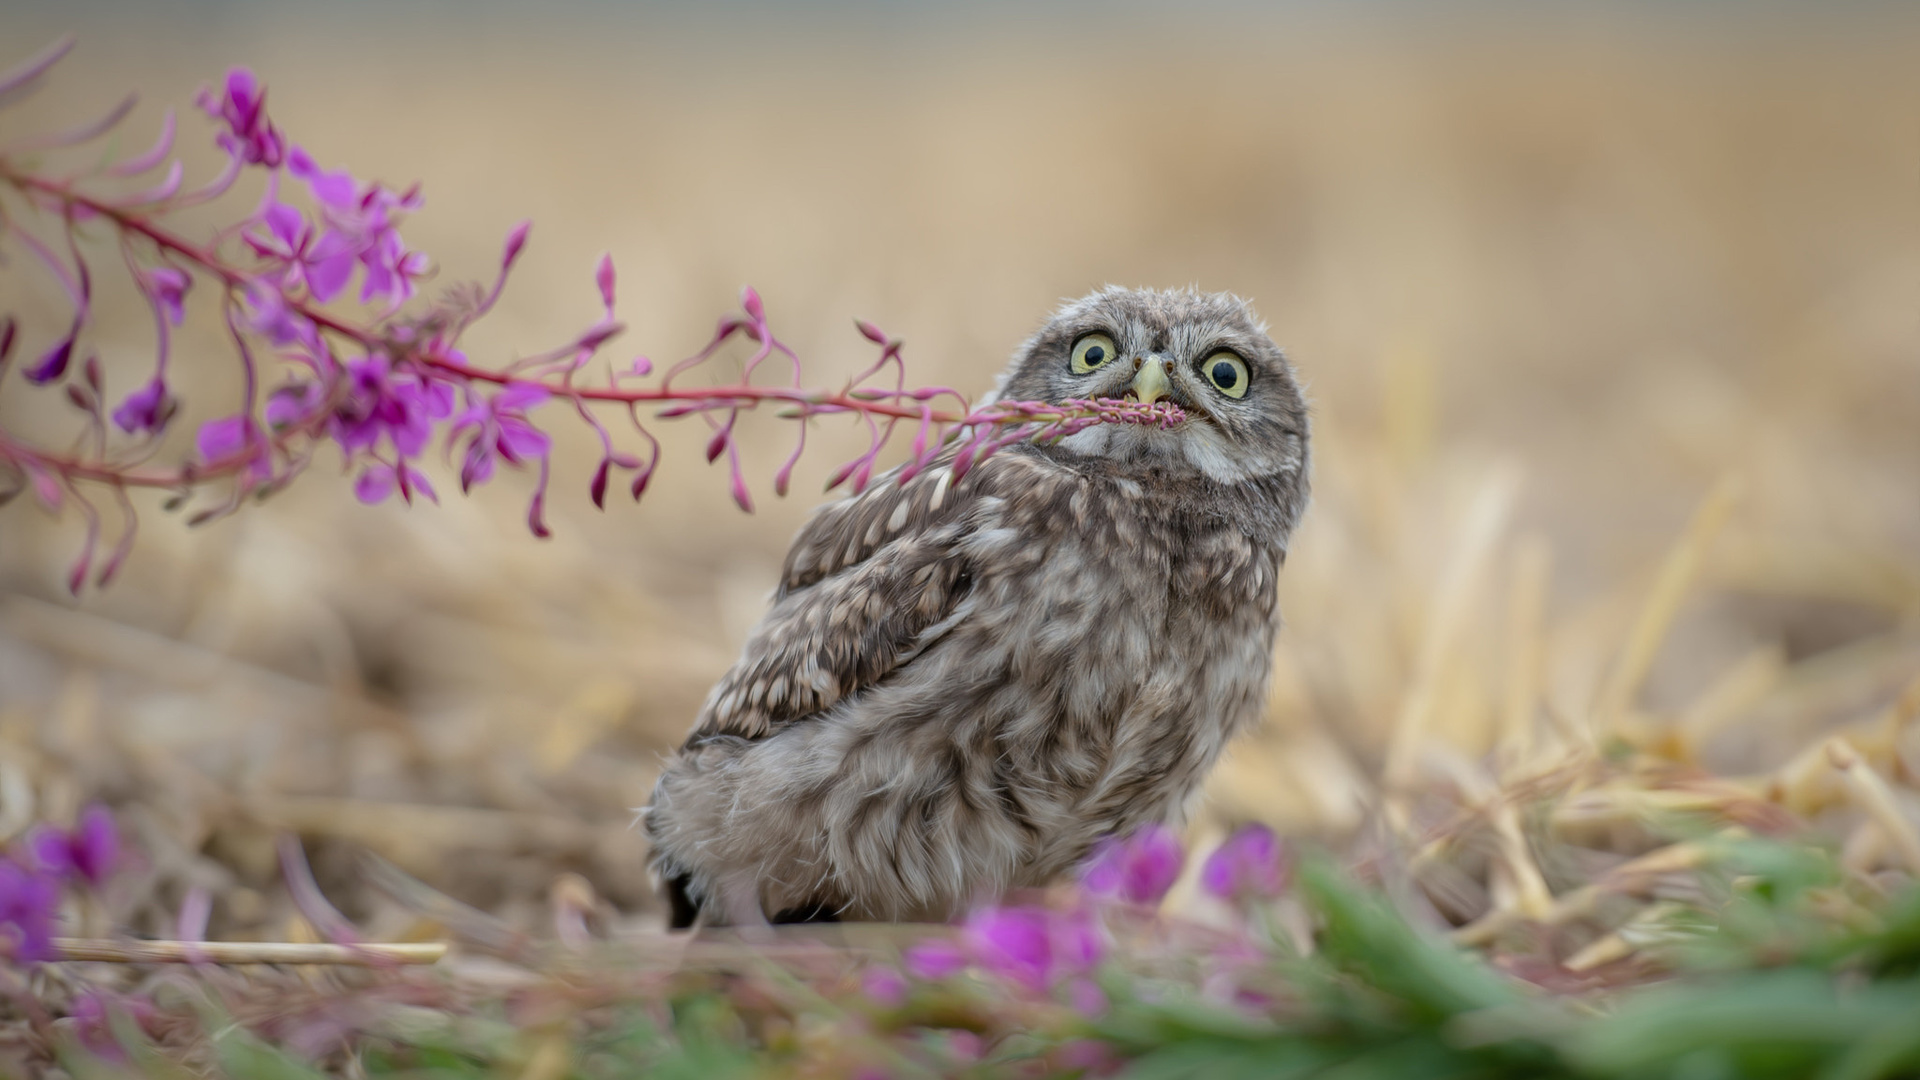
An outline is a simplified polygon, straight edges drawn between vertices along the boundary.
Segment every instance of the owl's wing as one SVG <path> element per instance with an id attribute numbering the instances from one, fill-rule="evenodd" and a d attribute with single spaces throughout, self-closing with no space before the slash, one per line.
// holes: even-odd
<path id="1" fill-rule="evenodd" d="M 790 550 L 773 604 L 748 641 L 741 657 L 710 693 L 688 741 L 690 746 L 720 736 L 761 739 L 780 726 L 814 714 L 877 683 L 949 630 L 965 613 L 963 602 L 974 582 L 965 540 L 996 521 L 1001 500 L 990 495 L 1013 472 L 1039 469 L 1023 455 L 1003 452 L 980 462 L 956 485 L 949 461 L 940 461 L 903 485 L 890 473 L 861 495 L 824 506 L 805 525 Z"/>

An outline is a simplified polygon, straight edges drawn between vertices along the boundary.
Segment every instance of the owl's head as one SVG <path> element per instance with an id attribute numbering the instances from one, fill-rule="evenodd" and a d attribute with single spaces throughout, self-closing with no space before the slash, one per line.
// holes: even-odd
<path id="1" fill-rule="evenodd" d="M 1118 465 L 1199 474 L 1225 484 L 1305 472 L 1309 417 L 1292 368 L 1246 303 L 1232 294 L 1107 288 L 1063 306 L 1019 351 L 1001 381 L 997 396 L 1007 400 L 1134 399 L 1147 403 L 1169 399 L 1184 411 L 1188 419 L 1169 428 L 1114 424 L 1099 424 L 1060 441 L 1050 452 L 1066 458 L 1100 458 Z"/>

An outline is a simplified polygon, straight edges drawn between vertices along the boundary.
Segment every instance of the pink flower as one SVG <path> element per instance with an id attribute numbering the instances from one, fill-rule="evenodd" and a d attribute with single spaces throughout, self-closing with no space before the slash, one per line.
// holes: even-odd
<path id="1" fill-rule="evenodd" d="M 402 458 L 418 457 L 431 439 L 434 422 L 451 416 L 453 409 L 453 388 L 409 372 L 393 373 L 390 361 L 384 355 L 374 354 L 345 364 L 349 387 L 346 400 L 336 408 L 330 424 L 331 435 L 348 453 L 373 449 L 384 435 Z"/>
<path id="2" fill-rule="evenodd" d="M 967 923 L 967 940 L 971 951 L 985 968 L 1035 990 L 1044 990 L 1052 981 L 1053 955 L 1048 913 L 1043 909 L 1019 907 L 990 907 L 975 913 Z"/>
<path id="3" fill-rule="evenodd" d="M 427 257 L 422 253 L 407 250 L 396 230 L 385 228 L 358 254 L 364 273 L 361 300 L 365 302 L 378 298 L 387 300 L 395 308 L 414 295 L 416 280 L 425 275 L 428 267 Z"/>
<path id="4" fill-rule="evenodd" d="M 235 455 L 245 448 L 251 440 L 251 423 L 244 414 L 237 415 L 206 422 L 197 433 L 196 446 L 202 459 L 210 461 Z"/>
<path id="5" fill-rule="evenodd" d="M 47 826 L 38 831 L 32 841 L 35 858 L 44 870 L 62 876 L 81 879 L 98 888 L 111 874 L 119 856 L 120 845 L 117 830 L 110 812 L 103 806 L 96 804 L 84 810 L 75 829 L 70 832 Z"/>
<path id="6" fill-rule="evenodd" d="M 265 92 L 248 69 L 237 66 L 228 73 L 222 96 L 216 97 L 211 90 L 203 89 L 196 99 L 197 104 L 210 116 L 225 123 L 228 129 L 217 137 L 217 143 L 232 156 L 248 164 L 259 164 L 275 169 L 285 159 L 286 141 L 268 119 L 264 110 Z"/>
<path id="7" fill-rule="evenodd" d="M 248 416 L 243 413 L 210 421 L 202 425 L 196 436 L 196 448 L 203 462 L 215 462 L 244 455 L 248 461 L 240 477 L 243 485 L 250 487 L 271 479 L 271 448 Z"/>
<path id="8" fill-rule="evenodd" d="M 355 484 L 355 495 L 362 503 L 375 504 L 383 501 L 397 489 L 409 505 L 416 490 L 437 503 L 437 495 L 426 476 L 403 461 L 397 466 L 381 461 L 372 461 L 364 468 Z"/>
<path id="9" fill-rule="evenodd" d="M 276 388 L 269 396 L 263 414 L 269 427 L 275 431 L 310 420 L 325 402 L 325 392 L 321 384 L 310 382 L 291 382 Z"/>
<path id="10" fill-rule="evenodd" d="M 35 872 L 10 859 L 0 858 L 0 939 L 10 939 L 11 959 L 17 963 L 35 962 L 55 958 L 51 941 L 53 921 L 59 902 L 58 880 L 45 872 Z"/>
<path id="11" fill-rule="evenodd" d="M 280 288 L 291 289 L 303 284 L 314 299 L 324 303 L 340 293 L 351 277 L 356 261 L 356 251 L 348 238 L 333 230 L 317 231 L 300 211 L 283 203 L 276 202 L 267 207 L 260 220 L 265 230 L 256 229 L 243 233 L 243 238 L 261 257 L 279 265 L 281 275 Z"/>
<path id="12" fill-rule="evenodd" d="M 1123 839 L 1110 837 L 1098 843 L 1082 871 L 1082 884 L 1092 895 L 1146 905 L 1158 904 L 1177 879 L 1184 861 L 1184 852 L 1176 835 L 1164 825 L 1151 824 Z"/>
<path id="13" fill-rule="evenodd" d="M 337 209 L 347 209 L 353 206 L 356 198 L 357 186 L 352 176 L 344 169 L 328 172 L 320 168 L 307 151 L 297 145 L 292 147 L 288 160 L 288 172 L 305 181 L 314 198 L 323 205 Z"/>
<path id="14" fill-rule="evenodd" d="M 127 433 L 154 432 L 163 428 L 177 410 L 177 402 L 172 398 L 162 377 L 156 375 L 147 385 L 127 397 L 112 413 L 113 422 Z"/>
<path id="15" fill-rule="evenodd" d="M 1105 993 L 1093 980 L 1083 977 L 1072 979 L 1067 988 L 1068 999 L 1076 1011 L 1090 1018 L 1096 1018 L 1104 1014 L 1108 1010 L 1110 1003 Z"/>
<path id="16" fill-rule="evenodd" d="M 184 296 L 191 284 L 191 279 L 185 272 L 173 267 L 162 266 L 144 270 L 140 275 L 146 291 L 158 311 L 175 327 L 182 325 L 184 318 Z"/>
<path id="17" fill-rule="evenodd" d="M 247 283 L 244 295 L 247 325 L 256 332 L 265 335 L 275 346 L 299 343 L 312 347 L 317 343 L 318 337 L 310 320 L 292 309 L 282 291 L 283 284 L 263 278 L 257 278 Z"/>
<path id="18" fill-rule="evenodd" d="M 1105 953 L 1105 941 L 1090 914 L 1083 910 L 1061 912 L 1037 907 L 1012 906 L 981 909 L 968 919 L 965 939 L 975 960 L 983 967 L 1035 991 L 1044 990 L 1066 977 L 1082 974 L 1097 965 Z"/>
<path id="19" fill-rule="evenodd" d="M 515 466 L 547 457 L 552 441 L 528 419 L 527 412 L 545 402 L 550 394 L 535 383 L 511 383 L 495 396 L 474 403 L 453 422 L 450 437 L 457 438 L 467 431 L 473 431 L 460 471 L 463 491 L 491 479 L 497 458 Z"/>
<path id="20" fill-rule="evenodd" d="M 908 995 L 909 985 L 899 971 L 885 965 L 875 965 L 868 968 L 864 974 L 862 982 L 863 990 L 867 997 L 876 1003 L 889 1008 L 897 1008 L 906 1002 Z"/>
<path id="21" fill-rule="evenodd" d="M 57 342 L 32 365 L 23 370 L 24 377 L 33 385 L 43 385 L 58 379 L 64 375 L 70 363 L 75 342 L 75 335 L 71 332 Z"/>
<path id="22" fill-rule="evenodd" d="M 919 979 L 933 981 L 947 978 L 963 970 L 968 962 L 967 953 L 952 941 L 943 939 L 929 939 L 911 946 L 902 957 L 907 971 Z"/>
<path id="23" fill-rule="evenodd" d="M 1236 831 L 1209 856 L 1202 869 L 1200 882 L 1208 892 L 1224 899 L 1273 898 L 1284 892 L 1290 876 L 1291 866 L 1287 853 L 1271 829 L 1262 824 L 1251 824 Z"/>

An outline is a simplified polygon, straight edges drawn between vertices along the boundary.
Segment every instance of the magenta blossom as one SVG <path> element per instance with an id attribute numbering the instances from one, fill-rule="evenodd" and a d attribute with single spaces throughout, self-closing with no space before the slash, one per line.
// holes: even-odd
<path id="1" fill-rule="evenodd" d="M 1084 911 L 1056 911 L 1037 907 L 1013 906 L 984 908 L 969 917 L 964 936 L 972 957 L 984 968 L 1037 992 L 1048 988 L 1063 979 L 1084 973 L 1099 963 L 1105 952 L 1105 941 L 1090 915 Z"/>
<path id="2" fill-rule="evenodd" d="M 55 955 L 51 942 L 53 922 L 59 904 L 59 888 L 57 879 L 47 873 L 29 869 L 10 859 L 0 858 L 0 939 L 7 939 L 14 962 L 33 962 L 53 959 Z"/>
<path id="3" fill-rule="evenodd" d="M 331 423 L 331 436 L 348 452 L 373 449 L 384 436 L 402 458 L 417 457 L 432 439 L 434 423 L 452 415 L 454 402 L 453 388 L 443 383 L 428 380 L 409 372 L 394 373 L 389 358 L 376 354 L 346 363 L 349 386 L 347 400 L 336 408 Z"/>
<path id="4" fill-rule="evenodd" d="M 366 466 L 355 483 L 355 495 L 362 503 L 375 504 L 382 502 L 397 489 L 404 500 L 410 504 L 415 493 L 419 493 L 437 503 L 437 494 L 425 475 L 404 462 L 395 465 L 375 460 Z"/>
<path id="5" fill-rule="evenodd" d="M 119 858 L 120 841 L 111 813 L 103 806 L 94 803 L 83 812 L 75 829 L 67 831 L 50 826 L 44 827 L 35 834 L 32 844 L 35 857 L 43 870 L 72 879 L 82 880 L 95 887 L 102 885 L 112 873 Z"/>
<path id="6" fill-rule="evenodd" d="M 274 202 L 260 216 L 261 227 L 243 233 L 243 238 L 258 255 L 282 266 L 281 289 L 289 289 L 304 285 L 314 299 L 325 303 L 345 289 L 356 264 L 356 253 L 351 241 L 333 229 L 318 231 L 299 210 L 284 203 Z"/>
<path id="7" fill-rule="evenodd" d="M 314 198 L 325 206 L 337 209 L 347 209 L 353 206 L 356 199 L 357 185 L 349 172 L 343 169 L 330 172 L 320 168 L 306 150 L 296 144 L 291 150 L 288 160 L 288 173 L 305 181 Z"/>
<path id="8" fill-rule="evenodd" d="M 177 408 L 177 403 L 170 394 L 163 379 L 157 374 L 149 383 L 126 398 L 112 413 L 114 423 L 128 433 L 156 432 L 165 427 Z"/>
<path id="9" fill-rule="evenodd" d="M 267 117 L 264 108 L 265 92 L 249 69 L 237 67 L 229 72 L 224 85 L 224 93 L 217 98 L 210 89 L 203 89 L 195 100 L 204 112 L 225 124 L 227 129 L 217 137 L 217 144 L 230 155 L 244 163 L 278 167 L 286 156 L 286 141 Z"/>
<path id="10" fill-rule="evenodd" d="M 1291 862 L 1288 853 L 1270 828 L 1258 823 L 1242 827 L 1226 839 L 1206 860 L 1201 873 L 1201 884 L 1210 893 L 1224 899 L 1241 900 L 1276 897 L 1285 891 L 1291 872 Z"/>
<path id="11" fill-rule="evenodd" d="M 181 326 L 184 320 L 184 297 L 192 281 L 187 273 L 174 267 L 162 266 L 143 270 L 140 276 L 146 292 L 159 312 L 174 326 Z"/>
<path id="12" fill-rule="evenodd" d="M 318 349 L 320 342 L 312 322 L 292 308 L 278 285 L 266 280 L 248 281 L 244 295 L 246 316 L 245 321 L 248 328 L 265 336 L 275 345 L 301 344 Z"/>
<path id="13" fill-rule="evenodd" d="M 1158 905 L 1178 877 L 1184 862 L 1184 852 L 1178 837 L 1165 825 L 1151 824 L 1124 838 L 1108 837 L 1097 845 L 1082 870 L 1081 883 L 1094 896 L 1147 905 Z"/>
<path id="14" fill-rule="evenodd" d="M 863 991 L 871 1001 L 888 1008 L 898 1008 L 906 1002 L 909 990 L 908 983 L 898 970 L 888 966 L 876 964 L 866 969 L 862 981 Z"/>
<path id="15" fill-rule="evenodd" d="M 202 462 L 217 462 L 239 457 L 247 463 L 238 476 L 242 486 L 250 488 L 270 480 L 272 476 L 271 446 L 251 419 L 243 413 L 208 421 L 202 425 L 196 436 L 196 447 Z"/>
<path id="16" fill-rule="evenodd" d="M 218 419 L 203 424 L 196 436 L 196 447 L 202 460 L 213 461 L 237 455 L 247 449 L 256 439 L 257 435 L 249 418 L 242 413 Z"/>
<path id="17" fill-rule="evenodd" d="M 75 336 L 71 332 L 58 341 L 33 364 L 23 370 L 24 377 L 33 385 L 42 385 L 61 378 L 66 372 L 70 364 L 75 344 Z"/>
<path id="18" fill-rule="evenodd" d="M 325 404 L 325 390 L 319 383 L 295 381 L 285 384 L 271 391 L 264 410 L 264 417 L 269 428 L 277 431 L 310 420 Z"/>
<path id="19" fill-rule="evenodd" d="M 359 258 L 364 270 L 361 298 L 363 302 L 384 298 L 395 309 L 415 294 L 415 282 L 426 274 L 429 262 L 423 253 L 407 250 L 397 232 L 389 227 L 382 229 L 360 253 Z"/>
<path id="20" fill-rule="evenodd" d="M 549 399 L 549 392 L 536 384 L 513 383 L 492 397 L 476 401 L 454 421 L 450 437 L 458 438 L 468 431 L 473 431 L 460 471 L 463 492 L 492 478 L 497 458 L 515 466 L 546 457 L 551 447 L 550 437 L 534 427 L 526 413 Z"/>
<path id="21" fill-rule="evenodd" d="M 903 956 L 904 965 L 909 973 L 920 979 L 934 981 L 947 978 L 963 970 L 968 962 L 968 955 L 957 943 L 944 939 L 930 939 L 919 942 L 907 949 Z"/>

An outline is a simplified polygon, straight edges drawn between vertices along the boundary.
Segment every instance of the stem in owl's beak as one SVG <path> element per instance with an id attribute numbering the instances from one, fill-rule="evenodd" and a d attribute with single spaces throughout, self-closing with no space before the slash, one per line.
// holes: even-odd
<path id="1" fill-rule="evenodd" d="M 1141 361 L 1135 376 L 1128 389 L 1128 395 L 1134 397 L 1143 404 L 1151 404 L 1159 400 L 1171 398 L 1170 369 L 1172 362 L 1149 357 Z"/>

